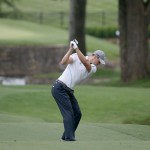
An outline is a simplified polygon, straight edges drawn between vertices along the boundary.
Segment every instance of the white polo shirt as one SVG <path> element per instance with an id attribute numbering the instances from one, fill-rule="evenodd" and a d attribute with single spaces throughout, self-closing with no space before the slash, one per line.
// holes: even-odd
<path id="1" fill-rule="evenodd" d="M 97 68 L 94 64 L 91 64 L 91 70 L 92 71 L 88 72 L 85 67 L 82 63 L 78 57 L 77 53 L 72 54 L 70 57 L 72 57 L 73 61 L 73 63 L 72 64 L 68 64 L 66 68 L 62 74 L 58 79 L 64 83 L 70 88 L 73 89 L 75 85 L 79 83 L 86 78 L 90 76 L 94 73 L 96 72 Z M 88 56 L 85 57 L 88 58 Z"/>

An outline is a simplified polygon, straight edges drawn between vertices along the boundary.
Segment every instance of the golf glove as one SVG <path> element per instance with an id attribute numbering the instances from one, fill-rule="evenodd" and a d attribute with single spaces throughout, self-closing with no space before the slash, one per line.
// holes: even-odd
<path id="1" fill-rule="evenodd" d="M 78 47 L 76 43 L 72 41 L 71 42 L 71 47 L 72 45 L 73 49 L 77 49 Z"/>

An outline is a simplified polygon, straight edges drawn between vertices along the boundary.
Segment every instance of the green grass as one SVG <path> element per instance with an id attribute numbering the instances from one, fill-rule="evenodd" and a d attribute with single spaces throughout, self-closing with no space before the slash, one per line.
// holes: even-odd
<path id="1" fill-rule="evenodd" d="M 120 73 L 121 75 L 120 69 L 119 67 L 113 68 L 107 68 L 102 67 L 98 68 L 96 73 L 90 78 L 93 82 L 89 82 L 93 85 L 97 85 L 97 86 L 101 85 L 105 86 L 122 87 L 134 87 L 139 88 L 137 87 L 141 88 L 143 87 L 146 88 L 150 88 L 150 78 L 148 78 L 150 77 L 141 79 L 134 81 L 133 81 L 126 83 L 122 82 L 120 78 Z M 95 80 L 96 82 L 93 81 Z"/>
<path id="2" fill-rule="evenodd" d="M 43 150 L 55 149 L 56 150 L 69 150 L 84 149 L 89 150 L 93 149 L 114 150 L 150 150 L 150 126 L 142 125 L 134 125 L 139 123 L 145 124 L 146 122 L 141 121 L 148 119 L 150 114 L 149 107 L 150 103 L 149 98 L 150 96 L 149 89 L 145 88 L 126 88 L 86 86 L 77 86 L 75 90 L 75 94 L 78 100 L 83 116 L 76 133 L 77 142 L 70 143 L 66 142 L 60 142 L 59 139 L 63 131 L 62 117 L 61 116 L 57 106 L 50 93 L 50 85 L 32 85 L 28 86 L 0 86 L 0 148 L 3 150 Z M 126 124 L 121 123 L 132 123 L 132 125 Z M 141 122 L 133 122 L 137 120 Z"/>
<path id="3" fill-rule="evenodd" d="M 31 23 L 23 21 L 18 21 L 6 19 L 0 19 L 0 45 L 52 45 L 68 45 L 68 34 L 69 34 L 68 30 L 65 30 L 50 26 L 43 25 L 39 25 L 34 23 Z M 118 45 L 113 44 L 101 39 L 95 38 L 91 36 L 86 36 L 87 44 L 87 51 L 93 52 L 94 50 L 101 49 L 105 51 L 108 60 L 117 59 L 118 59 L 119 55 L 119 49 Z"/>
<path id="4" fill-rule="evenodd" d="M 84 149 L 89 150 L 93 149 L 114 150 L 150 150 L 150 126 L 145 126 L 150 124 L 150 112 L 149 107 L 150 103 L 149 98 L 150 97 L 149 88 L 144 88 L 149 86 L 149 78 L 129 84 L 130 87 L 123 87 L 118 83 L 119 87 L 101 86 L 76 86 L 75 93 L 82 111 L 83 116 L 76 135 L 78 141 L 74 143 L 68 143 L 60 142 L 59 139 L 63 131 L 62 119 L 59 111 L 50 93 L 50 85 L 10 86 L 0 86 L 0 149 L 5 150 L 31 150 L 47 150 L 51 149 L 60 150 L 69 150 Z M 0 45 L 68 45 L 68 31 L 59 29 L 55 27 L 34 24 L 23 21 L 17 21 L 2 19 L 0 19 Z M 68 0 L 46 0 L 42 1 L 38 0 L 20 0 L 18 6 L 24 11 L 43 11 L 47 12 L 52 11 L 69 11 Z M 92 51 L 96 49 L 102 49 L 106 52 L 108 60 L 118 59 L 119 55 L 119 49 L 117 45 L 112 44 L 100 39 L 94 38 L 90 36 L 86 36 L 87 42 L 87 50 Z M 94 0 L 88 2 L 87 8 L 88 12 L 94 12 L 106 10 L 116 11 L 117 1 L 104 0 L 102 1 Z M 119 70 L 109 70 L 101 69 L 97 73 L 94 78 L 99 78 L 99 74 L 103 78 L 110 78 L 113 80 L 117 80 L 120 73 Z M 53 78 L 57 76 L 57 74 L 52 74 L 48 75 L 40 75 L 35 77 L 41 78 L 49 76 Z M 116 85 L 116 81 L 111 83 Z M 134 125 L 136 124 L 143 124 L 141 125 Z"/>
<path id="5" fill-rule="evenodd" d="M 37 0 L 21 0 L 17 2 L 16 3 L 18 8 L 23 11 L 37 11 L 54 12 L 58 12 L 62 11 L 65 12 L 69 12 L 70 10 L 69 6 L 70 1 L 68 0 L 43 0 L 45 1 Z M 106 11 L 117 11 L 118 2 L 115 0 L 100 0 L 102 1 L 96 0 L 91 0 L 93 1 L 87 0 L 87 12 L 96 12 L 105 10 Z"/>
<path id="6" fill-rule="evenodd" d="M 67 27 L 68 29 L 68 24 L 70 8 L 70 1 L 68 0 L 43 0 L 45 1 L 37 0 L 19 0 L 21 1 L 16 1 L 16 5 L 19 10 L 24 13 L 23 18 L 28 20 L 36 22 L 40 22 L 40 13 L 44 14 L 43 15 L 44 21 L 43 20 L 44 23 L 54 25 L 52 26 Z M 86 11 L 86 26 L 108 26 L 113 25 L 118 26 L 118 14 L 117 16 L 118 8 L 118 1 L 114 0 L 100 0 L 102 1 L 96 0 L 91 0 L 93 1 L 88 0 L 87 2 Z M 2 8 L 2 9 L 4 12 L 11 11 L 13 10 L 9 8 L 8 7 L 3 5 Z M 63 26 L 61 23 L 61 14 L 63 11 Z"/>
<path id="7" fill-rule="evenodd" d="M 136 124 L 136 120 L 141 121 L 148 119 L 150 114 L 149 105 L 150 104 L 149 99 L 150 94 L 148 88 L 131 88 L 127 87 L 123 88 L 117 87 L 109 87 L 87 86 L 78 86 L 75 90 L 75 94 L 78 100 L 81 107 L 83 113 L 83 117 L 82 121 L 85 122 L 113 123 L 124 123 L 133 120 Z M 20 87 L 14 86 L 10 87 L 0 86 L 0 113 L 13 114 L 29 117 L 37 118 L 45 121 L 52 122 L 62 122 L 60 114 L 59 116 L 59 111 L 50 93 L 50 85 L 44 86 L 34 86 L 30 86 Z"/>
<path id="8" fill-rule="evenodd" d="M 150 127 L 148 126 L 123 125 L 101 124 L 81 124 L 78 129 L 76 136 L 78 137 L 78 141 L 73 143 L 65 142 L 60 142 L 58 138 L 63 131 L 62 124 L 54 123 L 4 123 L 0 125 L 0 146 L 2 150 L 10 150 L 8 149 L 15 150 L 47 150 L 51 149 L 60 150 L 68 150 L 73 149 L 71 150 L 84 149 L 89 150 L 93 149 L 114 150 L 138 150 L 136 149 L 143 150 L 149 150 L 150 146 Z"/>
<path id="9" fill-rule="evenodd" d="M 58 28 L 46 26 L 42 26 L 37 24 L 25 22 L 26 21 L 17 21 L 6 19 L 0 19 L 0 33 L 1 31 L 0 39 L 0 43 L 2 44 L 13 45 L 11 44 L 22 45 L 54 45 L 67 43 L 67 32 Z M 62 35 L 64 36 L 59 36 Z"/>

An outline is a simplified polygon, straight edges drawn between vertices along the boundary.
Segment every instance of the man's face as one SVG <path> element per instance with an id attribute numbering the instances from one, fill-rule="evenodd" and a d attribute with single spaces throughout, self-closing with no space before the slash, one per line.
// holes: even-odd
<path id="1" fill-rule="evenodd" d="M 92 55 L 89 60 L 90 62 L 91 63 L 96 65 L 100 64 L 99 59 L 96 55 L 92 54 Z"/>

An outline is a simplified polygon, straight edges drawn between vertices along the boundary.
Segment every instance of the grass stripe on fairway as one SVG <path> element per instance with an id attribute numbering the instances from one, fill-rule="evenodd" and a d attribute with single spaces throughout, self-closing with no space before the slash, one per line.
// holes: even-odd
<path id="1" fill-rule="evenodd" d="M 59 138 L 62 133 L 63 129 L 63 125 L 59 123 L 42 123 L 0 123 L 0 147 L 4 150 L 23 150 L 27 149 L 50 150 L 48 149 L 62 150 L 73 149 L 71 150 L 83 149 L 90 150 L 94 148 L 95 149 L 103 148 L 104 149 L 118 150 L 123 149 L 128 150 L 135 150 L 139 149 L 144 150 L 148 150 L 150 147 L 150 126 L 129 125 L 101 124 L 92 124 L 94 123 L 86 124 L 80 124 L 76 134 L 77 142 L 72 143 L 64 142 L 59 141 Z"/>

